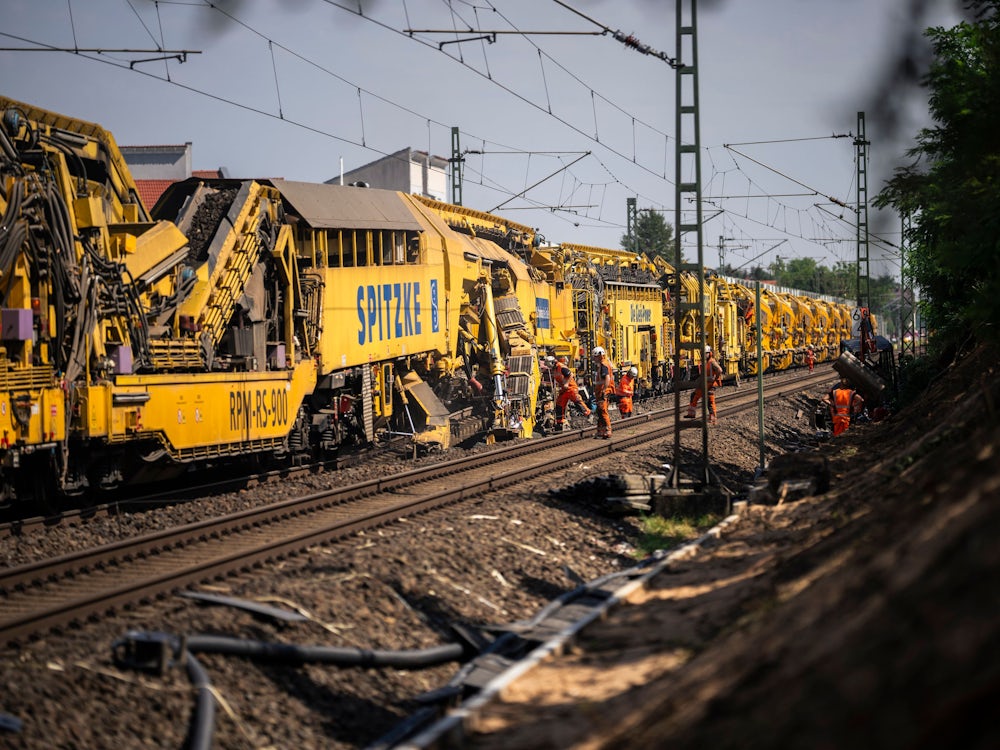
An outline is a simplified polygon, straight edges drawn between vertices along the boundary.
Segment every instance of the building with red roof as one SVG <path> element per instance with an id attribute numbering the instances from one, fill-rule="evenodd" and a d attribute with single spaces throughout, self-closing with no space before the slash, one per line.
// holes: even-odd
<path id="1" fill-rule="evenodd" d="M 229 177 L 224 167 L 213 170 L 192 170 L 192 145 L 190 141 L 184 144 L 175 145 L 119 146 L 136 183 L 141 201 L 147 210 L 151 210 L 164 191 L 172 184 L 192 177 L 211 178 L 222 178 Z"/>

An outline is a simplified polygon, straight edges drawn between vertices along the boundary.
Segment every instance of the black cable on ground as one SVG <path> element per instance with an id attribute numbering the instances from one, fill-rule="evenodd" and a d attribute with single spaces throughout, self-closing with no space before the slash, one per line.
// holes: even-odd
<path id="1" fill-rule="evenodd" d="M 214 698 L 211 683 L 207 673 L 200 664 L 192 655 L 188 654 L 186 660 L 188 676 L 198 692 L 195 711 L 190 730 L 190 741 L 187 746 L 192 750 L 210 750 L 214 732 L 215 708 Z"/>
<path id="2" fill-rule="evenodd" d="M 382 650 L 298 645 L 245 640 L 211 635 L 195 635 L 183 639 L 164 633 L 149 633 L 132 631 L 114 643 L 112 649 L 114 661 L 118 666 L 163 674 L 169 666 L 184 662 L 192 683 L 198 691 L 197 704 L 190 731 L 190 750 L 210 750 L 214 730 L 214 698 L 208 675 L 192 654 L 197 653 L 212 653 L 268 660 L 297 665 L 309 663 L 332 664 L 337 666 L 390 667 L 401 669 L 421 669 L 468 658 L 475 649 L 459 643 L 414 650 Z M 436 713 L 429 710 L 415 722 L 421 727 L 435 718 Z"/>
<path id="3" fill-rule="evenodd" d="M 187 647 L 190 652 L 223 654 L 276 661 L 292 664 L 321 663 L 342 666 L 381 667 L 392 667 L 400 669 L 415 669 L 435 666 L 452 661 L 458 661 L 467 656 L 466 649 L 462 644 L 446 644 L 425 649 L 405 650 L 373 650 L 369 649 L 298 645 L 244 640 L 220 636 L 194 635 L 187 638 Z"/>
<path id="4" fill-rule="evenodd" d="M 162 674 L 170 667 L 183 663 L 186 667 L 190 681 L 197 691 L 197 700 L 188 735 L 189 739 L 185 746 L 191 750 L 211 750 L 215 726 L 215 707 L 213 691 L 207 672 L 187 649 L 184 640 L 166 633 L 150 633 L 130 632 L 113 644 L 112 649 L 113 661 L 120 667 Z"/>

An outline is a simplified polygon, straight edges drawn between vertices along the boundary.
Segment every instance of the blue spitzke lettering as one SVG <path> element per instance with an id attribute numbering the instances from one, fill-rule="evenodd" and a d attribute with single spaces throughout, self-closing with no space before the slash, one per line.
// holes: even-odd
<path id="1" fill-rule="evenodd" d="M 356 310 L 358 323 L 357 342 L 362 345 L 408 337 L 422 334 L 420 282 L 397 282 L 374 285 L 358 285 L 356 292 Z M 437 279 L 431 279 L 431 299 L 432 329 L 435 333 L 439 330 L 437 299 Z"/>

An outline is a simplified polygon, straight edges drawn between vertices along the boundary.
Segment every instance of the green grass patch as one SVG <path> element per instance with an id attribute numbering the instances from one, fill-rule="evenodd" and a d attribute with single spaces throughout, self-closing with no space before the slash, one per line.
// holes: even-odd
<path id="1" fill-rule="evenodd" d="M 673 549 L 697 537 L 720 522 L 721 516 L 714 514 L 705 514 L 698 516 L 675 516 L 668 518 L 655 515 L 642 517 L 642 531 L 634 553 L 637 559 L 642 559 L 659 549 Z"/>

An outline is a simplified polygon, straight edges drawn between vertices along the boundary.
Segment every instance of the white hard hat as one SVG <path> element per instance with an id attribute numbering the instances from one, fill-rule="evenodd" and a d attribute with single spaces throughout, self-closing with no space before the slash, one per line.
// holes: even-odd
<path id="1" fill-rule="evenodd" d="M 605 348 L 598 346 L 592 350 L 592 356 L 600 356 L 605 354 Z"/>
<path id="2" fill-rule="evenodd" d="M 712 350 L 711 346 L 706 345 L 705 348 L 705 352 L 707 353 L 711 353 L 712 351 Z"/>
<path id="3" fill-rule="evenodd" d="M 556 361 L 554 356 L 550 355 L 549 355 L 545 357 L 545 361 L 551 363 Z"/>
<path id="4" fill-rule="evenodd" d="M 633 377 L 637 377 L 638 373 L 638 371 L 636 367 L 631 367 L 629 370 L 629 374 Z"/>

